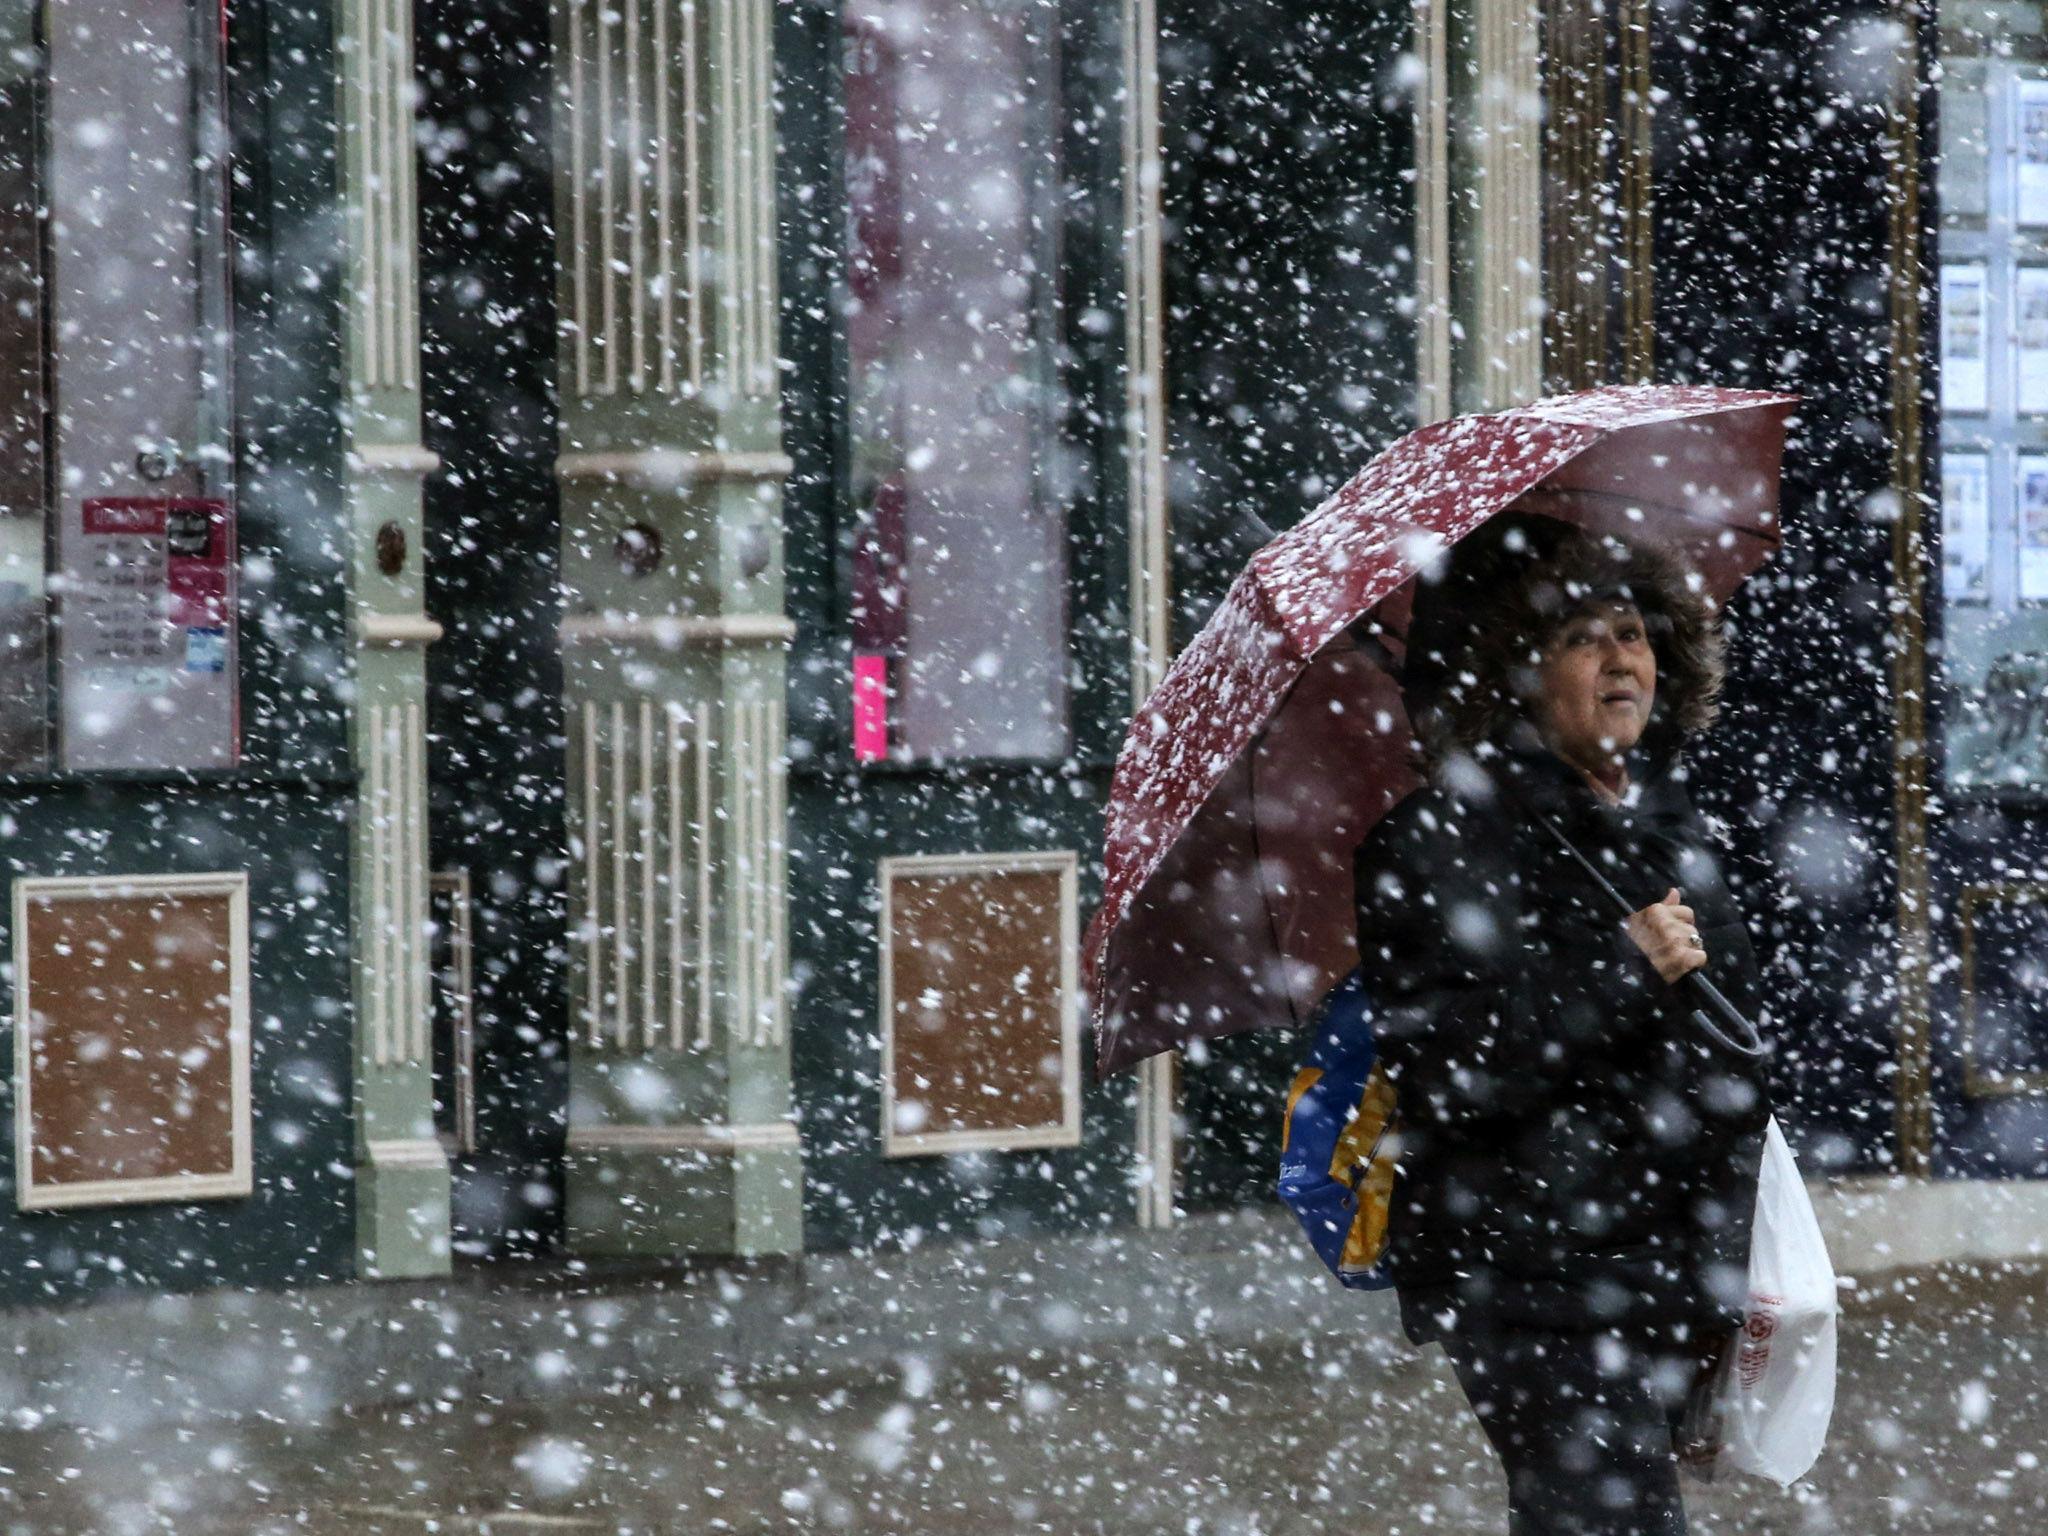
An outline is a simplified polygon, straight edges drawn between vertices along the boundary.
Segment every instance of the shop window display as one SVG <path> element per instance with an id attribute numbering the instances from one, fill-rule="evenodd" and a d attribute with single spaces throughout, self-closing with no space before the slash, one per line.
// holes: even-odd
<path id="1" fill-rule="evenodd" d="M 973 0 L 852 0 L 844 13 L 848 264 L 843 308 L 850 384 L 853 533 L 845 585 L 854 644 L 854 750 L 859 759 L 1054 758 L 1068 750 L 1067 529 L 1060 443 L 1057 54 L 1052 7 Z"/>
<path id="2" fill-rule="evenodd" d="M 238 751 L 225 147 L 219 0 L 70 0 L 40 4 L 0 6 L 0 771 L 209 769 L 233 766 Z"/>
<path id="3" fill-rule="evenodd" d="M 2042 36 L 2048 5 L 1997 3 L 1945 7 L 1941 110 L 1941 376 L 1943 680 L 1950 694 L 1944 755 L 1949 786 L 1957 790 L 2033 794 L 2048 791 L 2048 40 Z"/>

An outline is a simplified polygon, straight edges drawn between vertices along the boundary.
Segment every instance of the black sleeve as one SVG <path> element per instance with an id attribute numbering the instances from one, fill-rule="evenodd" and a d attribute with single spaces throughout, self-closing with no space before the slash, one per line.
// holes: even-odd
<path id="1" fill-rule="evenodd" d="M 1359 948 L 1378 1039 L 1402 1085 L 1404 1113 L 1444 1123 L 1523 1115 L 1554 1100 L 1557 1087 L 1590 1055 L 1603 1053 L 1631 1034 L 1665 1027 L 1670 989 L 1628 935 L 1622 919 L 1572 891 L 1552 889 L 1537 911 L 1514 864 L 1518 842 L 1498 826 L 1397 813 L 1361 846 L 1355 868 Z"/>

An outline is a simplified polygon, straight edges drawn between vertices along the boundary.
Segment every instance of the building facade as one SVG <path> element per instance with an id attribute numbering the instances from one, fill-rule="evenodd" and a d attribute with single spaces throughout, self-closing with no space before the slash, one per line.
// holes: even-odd
<path id="1" fill-rule="evenodd" d="M 1099 1086 L 1089 1064 L 1077 969 L 1110 773 L 1126 720 L 1249 551 L 1416 424 L 1604 381 L 1715 382 L 1799 391 L 1782 552 L 1734 605 L 1736 677 L 1704 774 L 1797 1037 L 1779 1052 L 1780 1103 L 1811 1173 L 2032 1181 L 2048 1174 L 2048 921 L 2038 613 L 2048 596 L 2048 353 L 2033 323 L 2048 311 L 2048 58 L 2036 3 L 1766 16 L 1749 7 L 1397 2 L 1331 15 L 1285 0 L 1211 8 L 1170 0 L 357 0 L 332 8 L 190 0 L 10 0 L 0 91 L 0 597 L 8 616 L 0 717 L 14 1042 L 10 1296 L 437 1274 L 465 1256 L 737 1254 L 1171 1222 L 1179 1211 L 1267 1198 L 1293 1041 L 1243 1037 Z"/>

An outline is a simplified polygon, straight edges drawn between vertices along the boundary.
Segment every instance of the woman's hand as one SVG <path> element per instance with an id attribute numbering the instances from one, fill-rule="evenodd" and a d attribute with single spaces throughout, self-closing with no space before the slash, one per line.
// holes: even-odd
<path id="1" fill-rule="evenodd" d="M 1705 964 L 1708 956 L 1700 944 L 1692 908 L 1682 904 L 1679 890 L 1673 887 L 1661 901 L 1631 914 L 1626 920 L 1627 934 L 1650 961 L 1667 984 L 1674 984 L 1690 971 Z"/>

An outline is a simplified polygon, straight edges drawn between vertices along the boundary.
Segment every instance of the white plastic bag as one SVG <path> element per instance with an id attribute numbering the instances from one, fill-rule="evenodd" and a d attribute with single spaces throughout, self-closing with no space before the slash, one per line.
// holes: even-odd
<path id="1" fill-rule="evenodd" d="M 1697 1469 L 1708 1478 L 1726 1466 L 1789 1486 L 1812 1467 L 1825 1440 L 1834 1401 L 1837 1335 L 1836 1280 L 1812 1205 L 1775 1117 L 1768 1123 L 1760 1170 L 1749 1274 L 1746 1321 L 1722 1359 L 1700 1405 L 1708 1422 L 1695 1432 L 1719 1442 L 1711 1468 Z"/>

